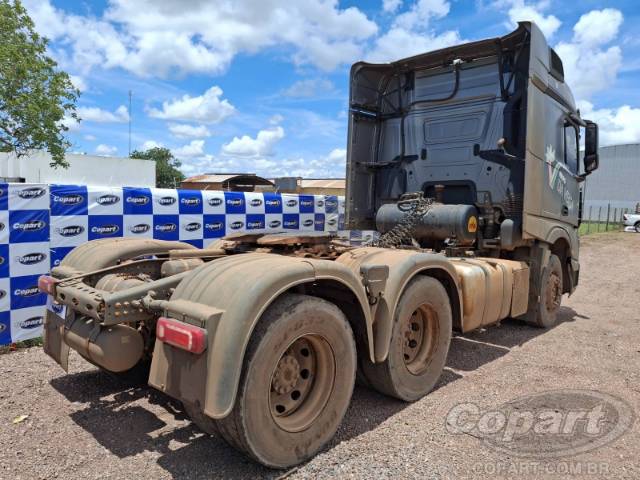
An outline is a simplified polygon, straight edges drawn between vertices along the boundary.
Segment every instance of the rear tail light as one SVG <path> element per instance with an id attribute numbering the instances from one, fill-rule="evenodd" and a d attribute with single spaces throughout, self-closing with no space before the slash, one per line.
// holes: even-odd
<path id="1" fill-rule="evenodd" d="M 207 335 L 204 329 L 178 321 L 174 319 L 163 317 L 159 317 L 156 327 L 156 335 L 157 339 L 165 343 L 196 354 L 202 353 L 206 348 L 206 341 Z"/>
<path id="2" fill-rule="evenodd" d="M 54 295 L 55 281 L 53 277 L 47 275 L 43 275 L 38 278 L 38 288 L 40 291 L 49 295 Z"/>

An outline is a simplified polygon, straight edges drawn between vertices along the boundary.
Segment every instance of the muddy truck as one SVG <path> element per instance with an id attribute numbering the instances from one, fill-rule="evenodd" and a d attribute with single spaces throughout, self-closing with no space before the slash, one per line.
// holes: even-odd
<path id="1" fill-rule="evenodd" d="M 241 234 L 219 240 L 202 250 L 181 242 L 121 238 L 92 241 L 75 248 L 48 276 L 40 277 L 39 288 L 51 297 L 45 323 L 44 350 L 66 370 L 70 348 L 101 369 L 126 378 L 142 375 L 148 384 L 181 402 L 195 424 L 268 467 L 285 468 L 309 459 L 331 440 L 345 415 L 356 380 L 383 394 L 412 402 L 431 391 L 443 371 L 453 330 L 465 333 L 511 317 L 543 329 L 554 326 L 563 294 L 572 294 L 579 281 L 578 231 L 582 210 L 581 182 L 598 167 L 598 125 L 582 118 L 564 78 L 562 61 L 533 23 L 522 23 L 507 36 L 455 46 L 386 64 L 357 63 L 351 68 L 347 159 L 346 222 L 350 229 L 376 229 L 381 235 L 356 248 L 328 233 Z"/>

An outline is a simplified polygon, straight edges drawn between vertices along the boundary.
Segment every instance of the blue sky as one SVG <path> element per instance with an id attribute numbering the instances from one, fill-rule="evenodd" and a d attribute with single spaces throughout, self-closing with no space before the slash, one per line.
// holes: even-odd
<path id="1" fill-rule="evenodd" d="M 535 20 L 566 63 L 564 68 L 583 114 L 600 123 L 603 144 L 640 142 L 640 55 L 640 6 L 635 1 L 485 0 L 370 0 L 364 1 L 310 0 L 124 0 L 86 1 L 23 0 L 40 33 L 50 39 L 50 52 L 83 92 L 79 101 L 80 125 L 70 124 L 71 151 L 94 154 L 124 156 L 128 153 L 128 91 L 132 90 L 132 149 L 161 145 L 170 148 L 182 162 L 185 175 L 226 171 L 253 172 L 266 176 L 343 177 L 349 65 L 357 60 L 388 61 L 466 41 L 502 35 L 514 28 L 517 20 Z"/>

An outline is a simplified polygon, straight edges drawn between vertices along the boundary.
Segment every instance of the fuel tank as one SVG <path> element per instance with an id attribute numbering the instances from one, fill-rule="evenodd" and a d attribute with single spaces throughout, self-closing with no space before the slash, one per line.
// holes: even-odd
<path id="1" fill-rule="evenodd" d="M 62 330 L 62 339 L 70 347 L 90 362 L 111 372 L 124 372 L 134 367 L 142 357 L 144 348 L 143 338 L 137 330 L 126 325 L 120 324 L 107 327 L 101 327 L 99 331 L 94 331 L 94 321 L 85 317 L 79 317 L 71 324 L 70 328 Z"/>
<path id="2" fill-rule="evenodd" d="M 477 211 L 473 205 L 462 205 L 434 204 L 423 217 L 414 230 L 414 237 L 418 240 L 436 240 L 455 239 L 459 245 L 471 245 L 476 239 L 476 233 L 478 228 Z M 377 230 L 384 233 L 392 229 L 407 215 L 408 211 L 394 203 L 382 205 L 378 210 L 376 216 L 376 222 Z"/>

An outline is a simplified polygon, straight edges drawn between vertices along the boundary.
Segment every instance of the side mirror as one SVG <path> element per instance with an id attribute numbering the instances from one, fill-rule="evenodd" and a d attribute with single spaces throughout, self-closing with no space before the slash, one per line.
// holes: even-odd
<path id="1" fill-rule="evenodd" d="M 598 143 L 598 125 L 591 121 L 586 121 L 585 134 L 585 143 L 584 166 L 585 174 L 589 174 L 596 170 L 599 166 Z"/>

